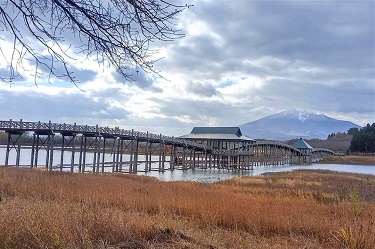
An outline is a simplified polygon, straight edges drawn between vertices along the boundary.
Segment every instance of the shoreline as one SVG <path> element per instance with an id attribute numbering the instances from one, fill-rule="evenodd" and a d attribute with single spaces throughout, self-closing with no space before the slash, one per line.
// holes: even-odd
<path id="1" fill-rule="evenodd" d="M 360 156 L 351 155 L 347 156 L 334 156 L 328 157 L 316 163 L 323 164 L 341 164 L 358 165 L 362 165 L 375 166 L 375 156 Z"/>

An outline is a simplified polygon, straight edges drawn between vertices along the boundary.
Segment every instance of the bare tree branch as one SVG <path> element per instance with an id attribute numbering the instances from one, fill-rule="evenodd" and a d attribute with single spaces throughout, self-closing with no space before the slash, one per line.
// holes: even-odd
<path id="1" fill-rule="evenodd" d="M 147 72 L 159 73 L 152 68 L 156 59 L 151 59 L 157 51 L 150 49 L 150 43 L 156 41 L 172 41 L 183 37 L 184 35 L 173 22 L 179 13 L 192 5 L 178 5 L 161 0 L 29 0 L 7 0 L 0 4 L 0 40 L 13 43 L 12 54 L 0 47 L 0 54 L 6 62 L 6 69 L 9 73 L 8 77 L 0 76 L 1 80 L 12 84 L 14 79 L 21 76 L 20 70 L 27 70 L 23 63 L 26 60 L 36 65 L 34 71 L 29 73 L 34 77 L 35 85 L 41 73 L 47 73 L 49 82 L 54 78 L 67 78 L 76 85 L 79 81 L 70 69 L 77 54 L 93 58 L 100 64 L 108 63 L 114 67 L 119 74 L 127 79 L 132 79 L 127 69 L 135 67 L 142 69 Z M 62 67 L 63 71 L 56 69 Z"/>

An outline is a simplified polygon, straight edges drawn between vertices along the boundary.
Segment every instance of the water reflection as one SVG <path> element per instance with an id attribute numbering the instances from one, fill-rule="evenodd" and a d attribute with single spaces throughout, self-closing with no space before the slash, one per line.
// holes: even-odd
<path id="1" fill-rule="evenodd" d="M 146 173 L 139 173 L 148 176 L 152 176 L 164 181 L 185 181 L 208 182 L 215 182 L 224 180 L 229 179 L 234 177 L 249 176 L 257 176 L 267 172 L 280 172 L 291 171 L 301 169 L 312 169 L 329 170 L 341 172 L 355 173 L 366 174 L 370 174 L 375 175 L 375 166 L 359 165 L 326 164 L 314 164 L 310 165 L 304 165 L 282 166 L 255 167 L 253 171 L 232 171 L 228 170 L 206 169 L 207 170 L 202 169 L 188 170 L 184 171 L 182 170 L 168 171 L 161 173 L 155 171 Z"/>
<path id="2" fill-rule="evenodd" d="M 248 176 L 256 176 L 268 172 L 277 172 L 290 171 L 298 169 L 319 169 L 353 173 L 370 174 L 375 175 L 375 166 L 352 165 L 330 164 L 313 164 L 311 165 L 276 166 L 269 166 L 255 167 L 253 171 L 237 171 L 213 169 L 203 169 L 166 171 L 162 173 L 155 171 L 144 173 L 137 173 L 142 175 L 152 176 L 164 181 L 186 181 L 209 182 L 217 182 L 235 177 Z M 21 152 L 20 164 L 24 166 L 30 165 L 31 148 L 23 148 Z M 0 165 L 5 162 L 5 156 L 6 148 L 0 146 Z M 54 153 L 54 159 L 55 157 L 54 166 L 57 167 L 60 158 L 61 152 L 57 150 Z M 71 152 L 67 151 L 64 155 L 64 162 L 71 162 Z M 10 154 L 10 164 L 14 164 L 16 155 L 13 149 Z M 40 162 L 42 166 L 45 159 L 45 151 L 40 151 Z M 109 162 L 113 161 L 113 154 L 105 154 L 105 161 Z M 87 153 L 87 162 L 92 162 L 93 158 L 93 153 Z M 79 153 L 75 153 L 75 162 L 78 162 L 79 158 Z M 154 162 L 153 168 L 158 168 L 158 164 Z M 140 156 L 138 160 L 145 160 L 144 156 Z M 142 170 L 145 166 L 139 165 L 139 170 Z M 153 156 L 153 160 L 158 160 L 157 156 Z M 107 172 L 111 172 L 111 168 L 107 168 Z M 124 160 L 128 160 L 130 158 L 124 158 Z"/>

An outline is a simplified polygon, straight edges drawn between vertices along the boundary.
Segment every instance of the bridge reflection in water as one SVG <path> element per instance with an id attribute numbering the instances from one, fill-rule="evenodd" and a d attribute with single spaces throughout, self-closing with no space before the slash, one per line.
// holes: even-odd
<path id="1" fill-rule="evenodd" d="M 318 161 L 328 155 L 336 155 L 333 151 L 325 149 L 313 149 L 305 151 L 283 143 L 272 141 L 257 141 L 250 139 L 240 139 L 233 143 L 224 140 L 220 141 L 206 140 L 202 141 L 179 138 L 144 132 L 105 127 L 69 124 L 15 121 L 0 121 L 0 130 L 7 132 L 7 143 L 5 153 L 5 166 L 26 166 L 31 168 L 42 167 L 50 171 L 55 170 L 77 172 L 90 172 L 94 173 L 107 172 L 131 173 L 155 171 L 161 172 L 168 170 L 201 168 L 206 169 L 251 170 L 258 166 L 267 166 L 301 164 L 308 164 Z M 26 165 L 20 165 L 21 150 L 30 153 L 30 163 Z M 14 161 L 10 158 L 11 153 L 15 154 Z M 108 154 L 111 154 L 111 161 L 108 161 Z M 67 162 L 67 153 L 70 157 Z"/>

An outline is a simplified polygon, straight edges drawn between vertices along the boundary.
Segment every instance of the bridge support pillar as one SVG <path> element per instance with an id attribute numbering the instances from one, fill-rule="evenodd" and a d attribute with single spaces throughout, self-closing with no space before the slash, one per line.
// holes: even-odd
<path id="1" fill-rule="evenodd" d="M 182 161 L 182 169 L 185 170 L 187 169 L 186 164 L 186 148 L 184 145 L 183 150 L 183 151 L 182 155 L 183 153 L 182 158 L 183 158 Z"/>
<path id="2" fill-rule="evenodd" d="M 20 165 L 20 161 L 21 145 L 19 140 L 23 134 L 23 132 L 18 132 L 14 133 L 10 132 L 7 132 L 8 134 L 6 151 L 5 162 L 5 166 L 8 166 L 9 164 L 10 151 L 13 149 L 15 149 L 16 153 L 16 160 L 15 165 L 18 166 Z"/>
<path id="3" fill-rule="evenodd" d="M 159 159 L 158 170 L 159 172 L 163 172 L 164 171 L 163 158 L 163 153 L 164 147 L 162 143 L 160 143 L 159 146 Z"/>
<path id="4" fill-rule="evenodd" d="M 64 167 L 64 153 L 70 146 L 71 148 L 71 160 L 70 171 L 73 172 L 74 170 L 72 169 L 74 164 L 75 143 L 76 134 L 70 134 L 72 133 L 66 134 L 67 133 L 62 133 L 61 143 L 60 162 L 59 170 L 62 171 Z M 67 138 L 68 137 L 70 138 Z"/>
<path id="5" fill-rule="evenodd" d="M 149 160 L 149 152 L 150 154 L 149 150 L 150 150 L 149 146 L 149 142 L 150 141 L 146 140 L 145 149 L 145 164 L 144 171 L 147 172 L 149 171 L 149 164 L 148 166 Z M 148 136 L 148 131 L 147 133 L 147 138 Z"/>
<path id="6" fill-rule="evenodd" d="M 119 160 L 117 162 L 117 170 L 118 172 L 122 172 L 123 170 L 123 161 L 124 145 L 124 140 L 122 139 L 120 139 L 119 152 L 118 151 L 119 156 Z"/>
<path id="7" fill-rule="evenodd" d="M 135 173 L 135 175 L 138 171 L 138 159 L 139 145 L 139 141 L 137 138 L 135 141 L 135 148 L 134 155 L 133 168 L 132 173 Z"/>
<path id="8" fill-rule="evenodd" d="M 31 162 L 30 167 L 38 167 L 39 152 L 42 147 L 46 150 L 45 167 L 48 170 L 52 170 L 53 158 L 53 150 L 54 138 L 54 134 L 50 132 L 48 133 L 44 133 L 46 132 L 40 133 L 34 132 L 33 137 L 33 141 L 31 155 Z M 43 136 L 48 136 L 45 138 L 41 137 Z"/>
<path id="9" fill-rule="evenodd" d="M 103 137 L 103 144 L 102 153 L 101 168 L 101 172 L 104 173 L 105 171 L 105 162 L 106 146 L 107 138 L 105 137 Z"/>
<path id="10" fill-rule="evenodd" d="M 176 146 L 174 145 L 172 145 L 171 154 L 172 152 L 171 156 L 170 165 L 172 171 L 175 170 L 176 162 L 177 153 L 176 150 Z M 178 163 L 178 160 L 177 161 Z"/>
<path id="11" fill-rule="evenodd" d="M 201 160 L 200 155 L 200 151 L 197 151 L 194 147 L 192 150 L 192 160 L 191 167 L 192 169 L 199 168 L 200 168 Z"/>

